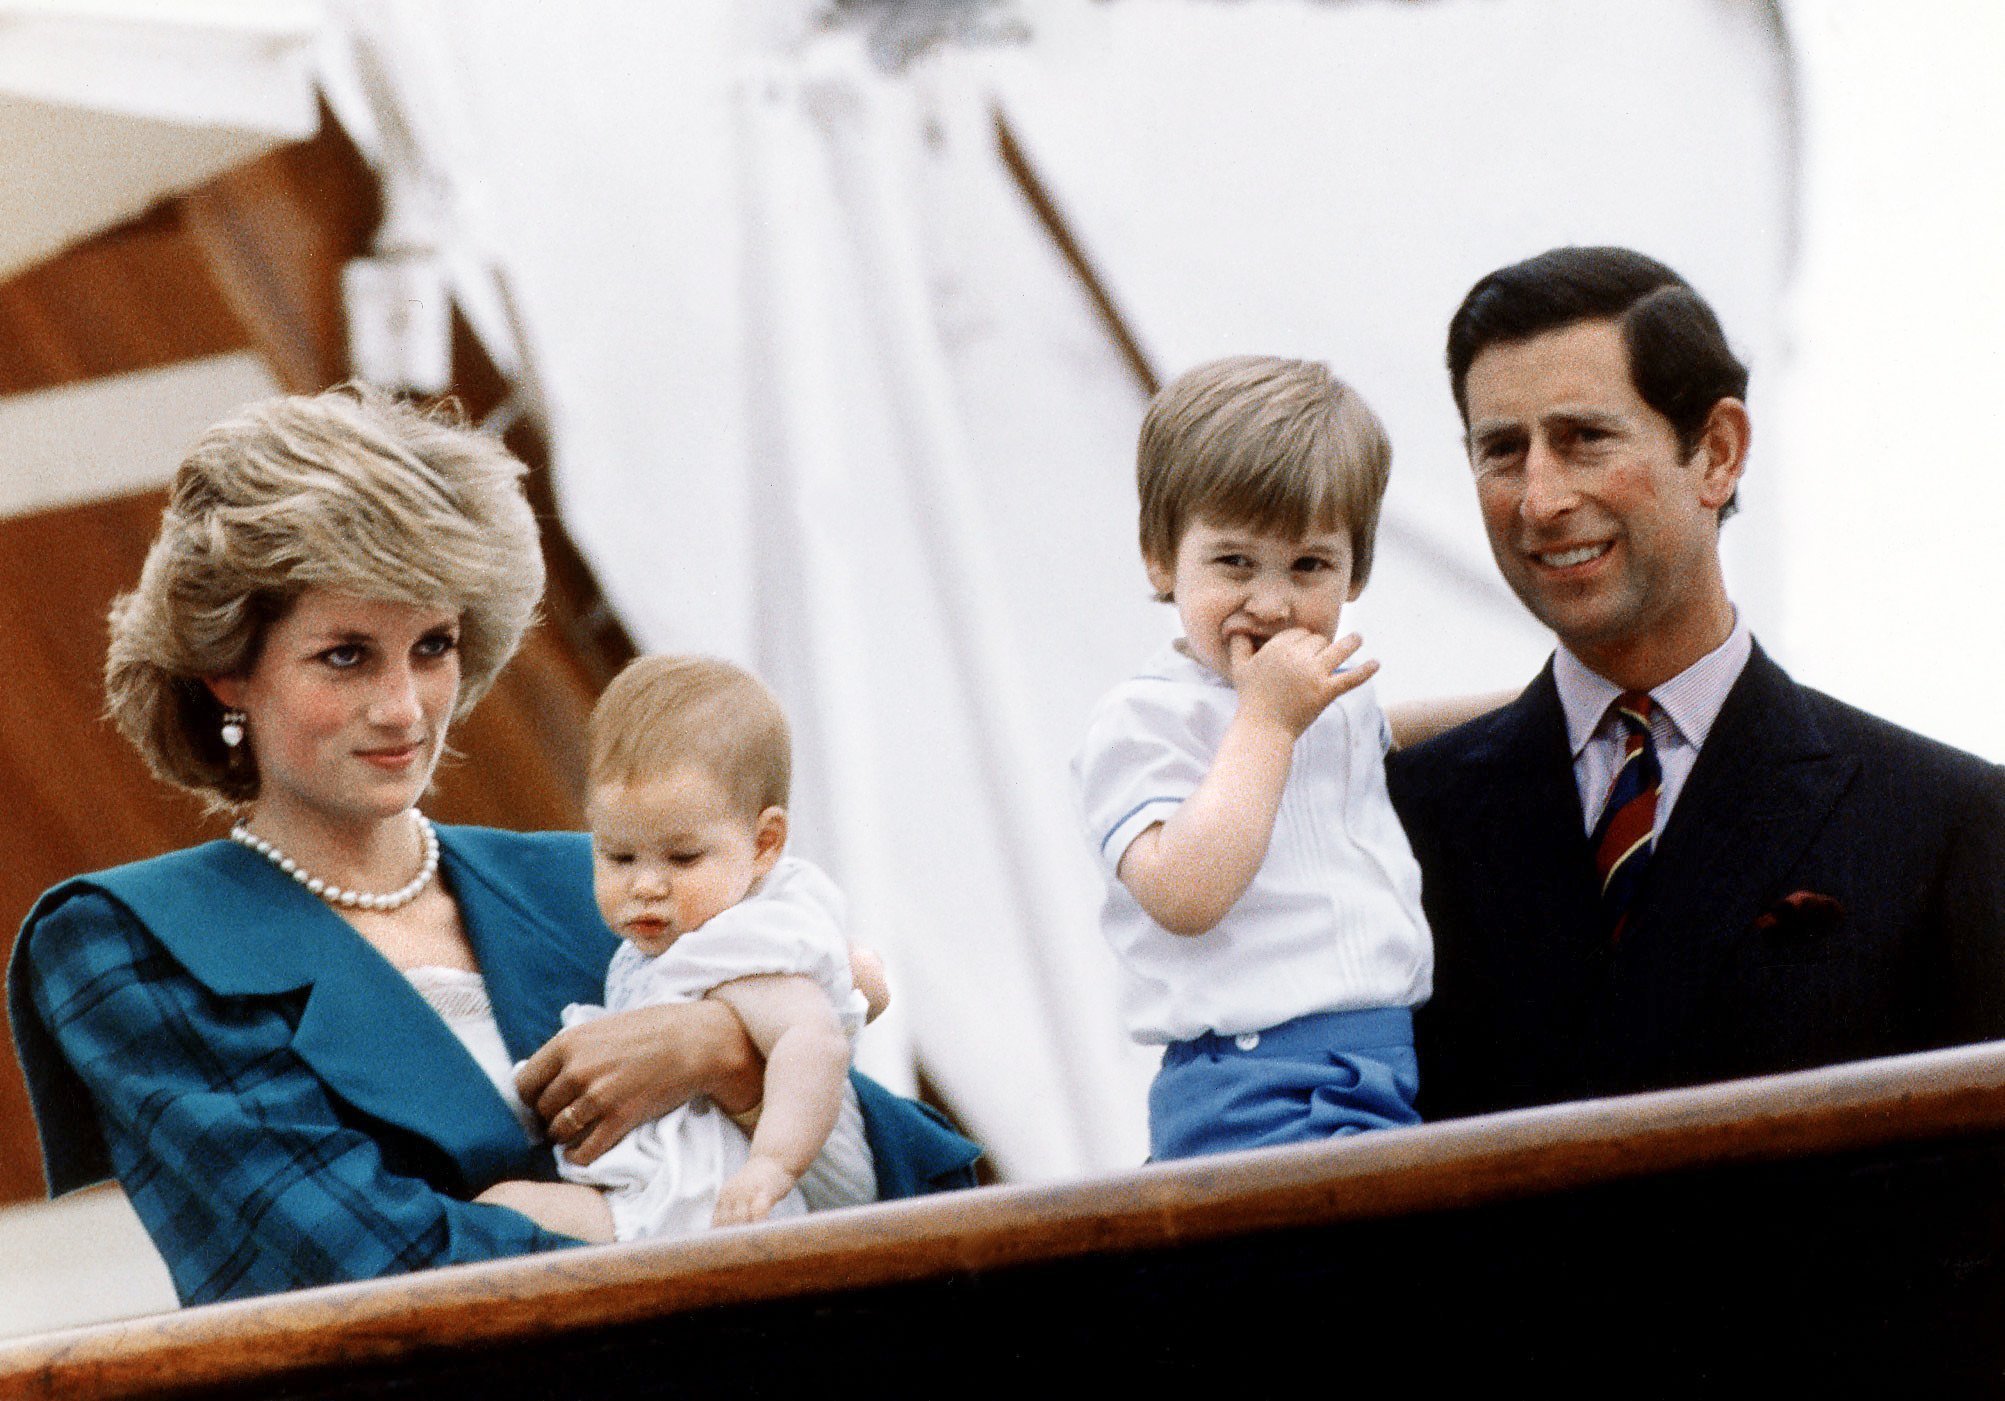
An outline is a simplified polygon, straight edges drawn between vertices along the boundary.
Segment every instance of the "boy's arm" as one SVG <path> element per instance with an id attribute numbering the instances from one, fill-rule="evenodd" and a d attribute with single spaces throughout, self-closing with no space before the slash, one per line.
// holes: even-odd
<path id="1" fill-rule="evenodd" d="M 1246 891 L 1264 861 L 1297 738 L 1330 703 L 1367 680 L 1378 668 L 1370 661 L 1342 673 L 1336 669 L 1362 645 L 1355 635 L 1331 642 L 1298 628 L 1275 636 L 1257 650 L 1244 636 L 1231 639 L 1232 680 L 1239 695 L 1238 709 L 1203 780 L 1166 821 L 1138 835 L 1119 859 L 1118 876 L 1153 920 L 1172 933 L 1194 937 L 1212 930 Z"/>
<path id="2" fill-rule="evenodd" d="M 764 1099 L 750 1145 L 751 1159 L 720 1191 L 714 1223 L 719 1225 L 763 1219 L 818 1156 L 837 1120 L 850 1061 L 850 1048 L 827 997 L 815 981 L 801 974 L 767 974 L 738 979 L 713 989 L 707 996 L 725 1003 L 735 1011 L 766 1060 Z"/>

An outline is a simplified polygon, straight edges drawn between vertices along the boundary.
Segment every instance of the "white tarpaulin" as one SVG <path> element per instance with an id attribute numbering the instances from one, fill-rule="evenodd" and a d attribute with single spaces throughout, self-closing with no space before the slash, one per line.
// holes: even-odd
<path id="1" fill-rule="evenodd" d="M 138 214 L 165 196 L 193 187 L 281 142 L 306 138 L 317 126 L 314 53 L 321 7 L 300 0 L 0 0 L 0 234 L 0 278 Z"/>
<path id="2" fill-rule="evenodd" d="M 1454 300 L 1487 267 L 1562 241 L 1622 241 L 1649 247 L 1696 279 L 1757 363 L 1772 361 L 1791 219 L 1790 88 L 1772 12 L 1762 5 L 1541 3 L 1020 5 L 1030 42 L 991 49 L 942 45 L 895 74 L 874 67 L 857 27 L 817 30 L 803 5 L 609 3 L 563 10 L 517 1 L 359 6 L 392 58 L 394 87 L 422 109 L 457 231 L 508 269 L 554 417 L 566 521 L 644 647 L 725 653 L 775 682 L 800 734 L 797 840 L 849 889 L 862 936 L 886 949 L 899 998 L 865 1060 L 896 1080 L 907 1044 L 1011 1176 L 1049 1178 L 1139 1160 L 1146 1054 L 1121 1043 L 1095 913 L 1098 886 L 1072 815 L 1065 764 L 1092 698 L 1148 652 L 1169 622 L 1147 599 L 1133 543 L 1132 444 L 1142 399 L 1085 298 L 997 159 L 991 105 L 1010 119 L 1163 371 L 1247 348 L 1325 356 L 1360 385 L 1390 422 L 1398 454 L 1382 569 L 1359 613 L 1394 695 L 1491 688 L 1529 676 L 1546 642 L 1495 581 L 1479 534 L 1439 355 Z M 1757 481 L 1729 548 L 1765 563 L 1774 520 Z M 1739 597 L 1764 623 L 1766 575 L 1742 569 Z"/>

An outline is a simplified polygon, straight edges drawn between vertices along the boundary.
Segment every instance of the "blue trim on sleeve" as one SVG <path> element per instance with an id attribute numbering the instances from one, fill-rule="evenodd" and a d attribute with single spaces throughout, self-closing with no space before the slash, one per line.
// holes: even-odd
<path id="1" fill-rule="evenodd" d="M 1186 798 L 1166 795 L 1158 795 L 1146 799 L 1132 807 L 1117 820 L 1102 839 L 1097 850 L 1102 857 L 1106 856 L 1108 843 L 1136 816 L 1148 808 L 1162 803 L 1181 804 Z"/>

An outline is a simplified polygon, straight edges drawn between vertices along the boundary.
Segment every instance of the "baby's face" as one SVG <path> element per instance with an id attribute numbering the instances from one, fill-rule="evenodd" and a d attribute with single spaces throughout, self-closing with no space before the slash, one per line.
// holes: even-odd
<path id="1" fill-rule="evenodd" d="M 649 955 L 659 954 L 679 938 L 741 901 L 778 860 L 779 845 L 761 840 L 764 815 L 747 816 L 712 774 L 698 765 L 683 765 L 640 783 L 596 785 L 588 796 L 587 817 L 593 839 L 595 892 L 601 915 L 614 931 Z"/>
<path id="2" fill-rule="evenodd" d="M 1174 560 L 1148 563 L 1149 578 L 1159 593 L 1173 594 L 1190 654 L 1212 671 L 1231 680 L 1231 639 L 1244 635 L 1256 650 L 1274 635 L 1291 628 L 1301 628 L 1325 638 L 1334 637 L 1344 604 L 1358 595 L 1351 578 L 1351 545 L 1348 530 L 1318 530 L 1299 537 L 1198 519 L 1188 525 Z"/>

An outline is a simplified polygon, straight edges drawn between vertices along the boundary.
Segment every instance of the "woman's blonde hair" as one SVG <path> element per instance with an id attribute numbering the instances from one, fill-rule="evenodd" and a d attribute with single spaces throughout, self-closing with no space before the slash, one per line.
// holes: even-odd
<path id="1" fill-rule="evenodd" d="M 260 781 L 249 745 L 233 750 L 220 740 L 221 708 L 204 679 L 245 674 L 255 663 L 267 631 L 310 587 L 323 586 L 367 597 L 460 609 L 461 682 L 455 720 L 485 693 L 532 621 L 545 579 L 537 527 L 521 486 L 525 468 L 495 437 L 468 429 L 456 408 L 417 409 L 368 384 L 350 383 L 322 393 L 255 403 L 206 431 L 186 457 L 172 482 L 169 504 L 136 588 L 112 604 L 106 678 L 108 714 L 160 778 L 228 807 L 255 799 Z"/>
<path id="2" fill-rule="evenodd" d="M 607 785 L 635 786 L 658 779 L 684 764 L 698 764 L 718 782 L 748 821 L 770 807 L 788 805 L 791 774 L 791 747 L 788 723 L 776 696 L 758 679 L 730 662 L 703 656 L 648 655 L 630 662 L 605 689 L 588 720 L 588 781 L 595 788 Z"/>

